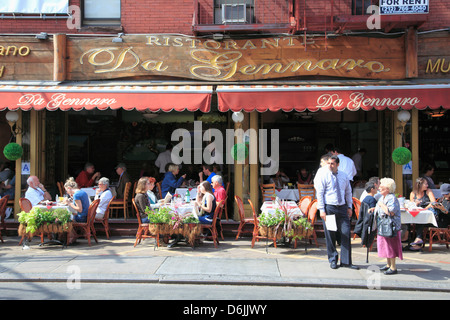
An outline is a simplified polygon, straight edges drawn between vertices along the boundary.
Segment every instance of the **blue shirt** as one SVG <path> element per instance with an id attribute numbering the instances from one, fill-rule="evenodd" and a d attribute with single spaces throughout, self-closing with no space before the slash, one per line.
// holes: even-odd
<path id="1" fill-rule="evenodd" d="M 177 180 L 175 176 L 171 171 L 165 173 L 164 178 L 161 184 L 161 194 L 162 192 L 161 198 L 164 199 L 167 193 L 168 192 L 169 192 L 173 195 L 175 192 L 176 188 L 180 187 L 184 180 L 182 176 Z"/>
<path id="2" fill-rule="evenodd" d="M 340 171 L 338 171 L 336 175 L 332 174 L 331 170 L 326 168 L 322 168 L 318 171 L 314 181 L 314 185 L 316 192 L 316 196 L 318 203 L 318 208 L 321 212 L 325 212 L 325 204 L 332 205 L 347 205 L 347 207 L 351 209 L 353 204 L 351 188 L 349 180 L 346 174 Z M 336 188 L 338 184 L 341 196 L 341 200 L 339 203 Z"/>
<path id="3" fill-rule="evenodd" d="M 81 190 L 79 190 L 74 194 L 73 198 L 73 202 L 75 205 L 75 200 L 80 200 L 82 205 L 82 213 L 78 212 L 77 215 L 74 215 L 74 219 L 78 222 L 87 222 L 88 211 L 90 204 L 89 198 L 86 192 Z"/>

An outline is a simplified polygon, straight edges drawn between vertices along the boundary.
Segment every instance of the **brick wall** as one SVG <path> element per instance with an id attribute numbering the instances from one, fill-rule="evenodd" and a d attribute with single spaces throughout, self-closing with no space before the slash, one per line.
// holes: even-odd
<path id="1" fill-rule="evenodd" d="M 419 30 L 433 30 L 445 28 L 450 28 L 450 4 L 448 0 L 429 0 L 430 4 L 428 22 L 423 25 Z"/>
<path id="2" fill-rule="evenodd" d="M 178 33 L 192 35 L 192 21 L 194 10 L 194 0 L 122 0 L 122 16 L 121 23 L 125 33 Z M 66 19 L 0 19 L 0 33 L 37 33 L 41 32 L 54 33 L 82 33 L 91 32 L 108 33 L 108 29 L 99 31 L 84 29 L 79 30 L 67 29 Z M 422 26 L 420 30 L 430 30 L 450 27 L 450 6 L 447 0 L 430 0 L 430 11 L 428 22 Z M 262 13 L 265 18 L 263 23 L 273 23 L 272 19 L 278 22 L 284 19 L 287 9 L 285 0 L 259 0 L 255 9 L 258 13 Z M 307 17 L 316 15 L 319 19 L 331 12 L 331 0 L 317 0 L 313 1 L 306 1 Z M 334 0 L 333 14 L 350 14 L 351 0 Z M 208 20 L 212 21 L 213 5 L 213 0 L 198 0 L 200 12 L 208 16 Z M 301 14 L 303 14 L 304 0 L 297 0 Z M 79 5 L 82 0 L 71 0 L 70 5 Z M 117 33 L 117 29 L 110 29 L 111 33 Z M 262 5 L 268 1 L 268 5 Z"/>

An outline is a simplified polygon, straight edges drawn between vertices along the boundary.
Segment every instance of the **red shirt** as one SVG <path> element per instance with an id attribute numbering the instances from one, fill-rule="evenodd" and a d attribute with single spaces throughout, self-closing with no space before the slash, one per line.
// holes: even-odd
<path id="1" fill-rule="evenodd" d="M 223 186 L 220 186 L 214 190 L 214 195 L 216 199 L 216 203 L 218 204 L 219 202 L 223 200 L 227 197 L 226 195 L 226 191 Z"/>
<path id="2" fill-rule="evenodd" d="M 92 179 L 93 174 L 89 174 L 87 171 L 83 170 L 78 176 L 76 179 L 76 181 L 78 185 L 79 188 L 91 187 L 94 183 L 94 179 Z"/>

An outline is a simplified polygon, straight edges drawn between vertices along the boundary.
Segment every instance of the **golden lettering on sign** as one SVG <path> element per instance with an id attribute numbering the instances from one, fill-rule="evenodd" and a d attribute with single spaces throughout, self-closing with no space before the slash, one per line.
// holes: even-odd
<path id="1" fill-rule="evenodd" d="M 432 59 L 428 59 L 425 73 L 437 73 L 441 72 L 444 73 L 448 73 L 450 70 L 450 62 L 447 62 L 447 66 L 445 68 L 445 58 L 440 58 L 436 60 L 434 64 L 433 65 Z"/>
<path id="2" fill-rule="evenodd" d="M 31 51 L 31 49 L 27 46 L 22 46 L 18 48 L 17 46 L 0 46 L 0 58 L 3 56 L 17 56 L 17 54 L 20 56 L 25 57 L 29 55 Z M 5 71 L 5 66 L 0 66 L 0 78 L 2 78 Z"/>
<path id="3" fill-rule="evenodd" d="M 370 72 L 375 74 L 391 71 L 382 62 L 373 60 L 329 58 L 319 60 L 309 59 L 300 60 L 288 59 L 281 62 L 267 63 L 246 63 L 248 55 L 244 55 L 244 50 L 251 51 L 257 49 L 273 50 L 282 46 L 291 47 L 299 43 L 294 41 L 294 37 L 290 37 L 267 39 L 256 39 L 237 42 L 233 40 L 225 40 L 221 42 L 213 40 L 200 41 L 201 39 L 166 36 L 146 36 L 146 45 L 152 47 L 188 47 L 189 57 L 193 59 L 193 64 L 187 64 L 188 71 L 194 78 L 213 81 L 228 80 L 239 74 L 247 76 L 294 73 L 301 71 L 312 72 L 329 71 L 338 71 L 367 70 L 366 74 Z M 138 54 L 130 47 L 125 48 L 115 47 L 106 48 L 93 48 L 81 54 L 80 62 L 83 66 L 85 59 L 91 65 L 95 67 L 95 73 L 107 73 L 133 70 L 138 67 L 151 72 L 179 72 L 180 70 L 170 70 L 171 66 L 166 60 L 150 59 L 142 62 Z M 303 44 L 307 41 L 305 37 Z"/>

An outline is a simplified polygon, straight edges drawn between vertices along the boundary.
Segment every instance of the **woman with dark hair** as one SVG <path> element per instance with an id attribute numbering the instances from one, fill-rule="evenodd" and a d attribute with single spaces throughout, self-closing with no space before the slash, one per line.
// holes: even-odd
<path id="1" fill-rule="evenodd" d="M 415 203 L 417 207 L 421 207 L 432 211 L 436 213 L 432 205 L 437 202 L 432 191 L 429 187 L 428 183 L 426 179 L 420 176 L 415 182 L 413 186 L 413 190 L 410 194 L 410 201 Z M 411 250 L 416 251 L 420 250 L 423 244 L 423 229 L 428 225 L 420 224 L 416 224 L 416 238 L 412 244 L 411 242 Z"/>
<path id="2" fill-rule="evenodd" d="M 216 208 L 216 201 L 211 185 L 208 181 L 204 181 L 198 186 L 197 193 L 197 199 L 196 204 L 198 205 L 199 209 L 203 211 L 203 215 L 199 216 L 200 223 L 205 224 L 211 224 L 213 220 L 213 216 Z"/>

